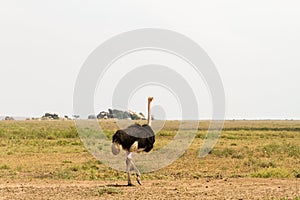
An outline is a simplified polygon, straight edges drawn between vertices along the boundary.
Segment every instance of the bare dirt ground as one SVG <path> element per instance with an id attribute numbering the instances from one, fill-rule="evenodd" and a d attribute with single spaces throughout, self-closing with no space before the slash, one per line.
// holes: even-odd
<path id="1" fill-rule="evenodd" d="M 21 182 L 17 180 L 6 180 L 0 179 L 0 199 L 66 199 L 153 199 L 300 199 L 300 179 L 269 179 L 247 178 L 204 179 L 192 180 L 169 181 L 163 180 L 150 180 L 144 181 L 142 186 L 138 185 L 131 187 L 126 186 L 126 181 L 78 181 L 44 180 L 29 180 Z"/>

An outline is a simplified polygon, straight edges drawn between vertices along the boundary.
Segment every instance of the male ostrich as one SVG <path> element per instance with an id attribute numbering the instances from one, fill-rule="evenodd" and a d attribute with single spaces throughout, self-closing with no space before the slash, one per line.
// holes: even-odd
<path id="1" fill-rule="evenodd" d="M 113 136 L 112 141 L 112 154 L 117 155 L 120 151 L 121 146 L 127 153 L 126 164 L 126 168 L 128 175 L 128 186 L 132 186 L 133 184 L 131 183 L 130 174 L 130 166 L 132 165 L 135 172 L 136 172 L 137 178 L 137 182 L 141 185 L 140 173 L 139 171 L 132 160 L 132 152 L 137 152 L 137 153 L 145 151 L 145 152 L 149 152 L 153 147 L 153 145 L 155 141 L 155 136 L 153 131 L 151 127 L 151 117 L 150 106 L 151 102 L 153 99 L 153 97 L 148 97 L 148 117 L 147 121 L 148 123 L 141 126 L 142 125 L 136 124 L 132 125 L 127 128 L 122 130 L 118 130 Z"/>

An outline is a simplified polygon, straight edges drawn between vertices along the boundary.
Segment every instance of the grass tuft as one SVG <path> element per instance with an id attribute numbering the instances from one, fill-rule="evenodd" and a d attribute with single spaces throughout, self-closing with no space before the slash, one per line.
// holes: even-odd
<path id="1" fill-rule="evenodd" d="M 120 189 L 112 187 L 102 187 L 104 188 L 99 188 L 97 191 L 97 193 L 100 197 L 101 196 L 105 194 L 121 194 L 123 193 Z"/>
<path id="2" fill-rule="evenodd" d="M 7 170 L 11 168 L 7 165 L 5 164 L 4 164 L 2 165 L 0 165 L 0 170 Z"/>
<path id="3" fill-rule="evenodd" d="M 252 177 L 261 178 L 291 178 L 292 176 L 292 172 L 291 174 L 288 170 L 281 168 L 268 168 L 264 169 L 261 169 L 257 172 L 251 174 Z"/>

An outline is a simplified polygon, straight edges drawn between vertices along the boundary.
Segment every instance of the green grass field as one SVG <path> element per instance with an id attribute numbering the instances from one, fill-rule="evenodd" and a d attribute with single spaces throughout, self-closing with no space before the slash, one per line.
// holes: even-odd
<path id="1" fill-rule="evenodd" d="M 203 159 L 198 158 L 199 148 L 205 136 L 209 121 L 200 121 L 200 127 L 192 144 L 183 156 L 167 167 L 157 171 L 143 175 L 144 180 L 156 179 L 161 180 L 194 179 L 213 177 L 248 177 L 271 178 L 300 178 L 300 121 L 248 121 L 226 121 L 223 132 L 217 144 L 210 154 Z M 126 180 L 126 173 L 117 171 L 109 168 L 89 154 L 79 138 L 73 121 L 0 121 L 0 178 L 11 179 L 19 179 L 92 180 Z M 168 121 L 160 132 L 156 134 L 156 141 L 154 151 L 168 143 L 176 133 L 179 121 Z M 105 133 L 110 139 L 118 128 L 114 120 L 100 121 Z"/>

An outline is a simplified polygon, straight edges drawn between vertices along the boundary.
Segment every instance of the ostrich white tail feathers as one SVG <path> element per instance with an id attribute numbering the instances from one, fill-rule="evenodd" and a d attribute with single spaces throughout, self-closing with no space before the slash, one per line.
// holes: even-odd
<path id="1" fill-rule="evenodd" d="M 111 149 L 113 154 L 116 155 L 120 153 L 120 147 L 121 149 L 120 144 L 114 143 L 113 144 L 112 142 Z"/>
<path id="2" fill-rule="evenodd" d="M 137 152 L 138 150 L 138 141 L 135 141 L 132 145 L 129 150 L 129 152 Z"/>
<path id="3" fill-rule="evenodd" d="M 151 125 L 151 102 L 153 101 L 153 97 L 148 97 L 148 115 L 147 119 L 148 117 L 147 122 L 149 123 L 147 123 L 150 127 Z"/>

